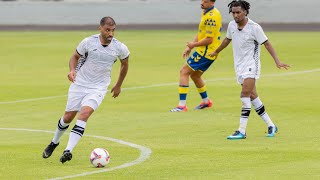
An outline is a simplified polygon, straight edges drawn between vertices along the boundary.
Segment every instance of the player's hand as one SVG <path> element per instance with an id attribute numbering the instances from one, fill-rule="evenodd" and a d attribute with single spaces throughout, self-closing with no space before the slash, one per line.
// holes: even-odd
<path id="1" fill-rule="evenodd" d="M 279 62 L 275 65 L 280 69 L 282 69 L 282 68 L 287 70 L 290 66 L 290 65 Z"/>
<path id="2" fill-rule="evenodd" d="M 118 97 L 121 92 L 121 87 L 117 86 L 115 86 L 111 89 L 111 93 L 113 93 L 112 97 L 114 98 Z"/>
<path id="3" fill-rule="evenodd" d="M 210 58 L 211 57 L 217 56 L 219 54 L 215 52 L 217 51 L 215 51 L 209 54 Z"/>
<path id="4" fill-rule="evenodd" d="M 74 82 L 76 77 L 76 73 L 75 70 L 71 70 L 68 74 L 68 79 L 72 82 Z"/>
<path id="5" fill-rule="evenodd" d="M 183 53 L 183 58 L 186 59 L 189 55 L 191 51 L 192 50 L 188 47 L 187 46 Z"/>

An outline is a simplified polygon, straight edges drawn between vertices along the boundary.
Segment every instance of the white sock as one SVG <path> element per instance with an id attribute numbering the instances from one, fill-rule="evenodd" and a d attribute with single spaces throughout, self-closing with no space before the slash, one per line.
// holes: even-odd
<path id="1" fill-rule="evenodd" d="M 274 124 L 265 110 L 265 108 L 259 97 L 257 97 L 257 98 L 251 101 L 252 105 L 254 106 L 255 110 L 257 113 L 267 125 L 268 127 L 270 126 L 274 126 L 272 127 L 276 126 Z"/>
<path id="2" fill-rule="evenodd" d="M 177 106 L 186 106 L 186 100 L 179 100 L 179 105 Z"/>
<path id="3" fill-rule="evenodd" d="M 204 98 L 201 100 L 205 103 L 208 103 L 209 102 L 209 98 L 207 97 L 205 98 Z"/>
<path id="4" fill-rule="evenodd" d="M 86 126 L 86 122 L 81 120 L 77 120 L 76 124 L 75 125 L 71 131 L 69 138 L 69 140 L 67 145 L 66 150 L 69 150 L 71 152 L 74 148 L 81 138 L 84 132 Z"/>
<path id="5" fill-rule="evenodd" d="M 58 124 L 53 138 L 52 141 L 54 144 L 58 144 L 60 140 L 61 137 L 68 128 L 69 127 L 69 123 L 65 123 L 63 119 L 63 116 L 58 122 Z"/>
<path id="6" fill-rule="evenodd" d="M 246 128 L 251 109 L 250 97 L 242 97 L 241 99 L 240 97 L 242 104 L 242 110 L 240 120 L 240 125 L 238 130 L 243 134 L 247 133 L 246 132 Z"/>

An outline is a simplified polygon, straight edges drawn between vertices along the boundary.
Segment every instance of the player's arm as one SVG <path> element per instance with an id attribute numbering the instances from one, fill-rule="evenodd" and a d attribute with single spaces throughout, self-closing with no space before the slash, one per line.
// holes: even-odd
<path id="1" fill-rule="evenodd" d="M 213 52 L 208 55 L 212 57 L 214 56 L 217 56 L 222 50 L 228 46 L 231 41 L 231 39 L 225 38 L 217 49 Z"/>
<path id="2" fill-rule="evenodd" d="M 120 69 L 120 71 L 117 83 L 115 85 L 111 90 L 111 93 L 113 93 L 113 96 L 111 96 L 115 98 L 118 97 L 121 91 L 121 87 L 124 80 L 127 74 L 128 70 L 129 63 L 128 61 L 129 57 L 126 58 L 121 60 L 120 59 L 121 64 Z"/>
<path id="3" fill-rule="evenodd" d="M 210 37 L 208 36 L 200 41 L 198 41 L 198 34 L 195 35 L 197 36 L 195 36 L 193 41 L 191 42 L 187 42 L 187 49 L 190 49 L 190 52 L 193 48 L 201 46 L 206 46 L 212 43 L 213 39 L 213 37 Z"/>
<path id="4" fill-rule="evenodd" d="M 183 58 L 187 58 L 189 55 L 191 51 L 194 47 L 205 46 L 210 45 L 213 41 L 213 35 L 211 34 L 209 35 L 205 38 L 199 41 L 198 40 L 198 35 L 197 33 L 195 37 L 193 42 L 187 42 L 186 46 L 187 46 L 183 54 Z M 212 30 L 209 30 L 209 32 L 212 32 Z"/>
<path id="5" fill-rule="evenodd" d="M 80 57 L 80 55 L 76 50 L 71 57 L 69 63 L 69 68 L 68 79 L 72 82 L 74 82 L 76 75 L 76 69 L 77 63 Z"/>
<path id="6" fill-rule="evenodd" d="M 187 42 L 187 46 L 183 53 L 183 58 L 187 58 L 189 55 L 192 49 L 192 47 L 191 49 L 188 45 L 189 43 L 193 43 L 198 42 L 198 34 L 196 34 L 192 42 Z"/>
<path id="7" fill-rule="evenodd" d="M 189 55 L 191 51 L 194 47 L 202 46 L 206 46 L 212 43 L 213 39 L 212 37 L 207 37 L 201 40 L 202 41 L 192 42 L 187 42 L 187 46 L 184 52 L 183 53 L 183 58 L 187 58 Z"/>
<path id="8" fill-rule="evenodd" d="M 207 37 L 201 40 L 202 41 L 193 42 L 189 42 L 187 43 L 187 47 L 189 47 L 191 49 L 195 48 L 193 47 L 205 46 L 210 45 L 213 41 L 213 37 Z"/>
<path id="9" fill-rule="evenodd" d="M 281 68 L 288 69 L 290 66 L 287 64 L 285 64 L 280 61 L 271 43 L 269 40 L 266 41 L 263 43 L 265 47 L 274 60 L 276 64 L 276 65 L 280 70 Z"/>

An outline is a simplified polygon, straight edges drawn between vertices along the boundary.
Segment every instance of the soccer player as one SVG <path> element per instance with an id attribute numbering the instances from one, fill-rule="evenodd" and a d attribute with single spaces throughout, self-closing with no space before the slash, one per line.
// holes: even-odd
<path id="1" fill-rule="evenodd" d="M 99 106 L 104 98 L 110 83 L 112 66 L 119 57 L 121 64 L 119 76 L 117 82 L 111 90 L 112 96 L 115 98 L 119 96 L 122 84 L 126 76 L 128 69 L 129 50 L 126 45 L 114 38 L 116 23 L 112 17 L 107 16 L 101 19 L 99 28 L 100 34 L 93 35 L 82 40 L 71 57 L 69 63 L 70 72 L 68 74 L 68 78 L 72 83 L 69 89 L 65 113 L 58 122 L 56 130 L 53 138 L 49 145 L 45 149 L 43 153 L 43 158 L 47 158 L 50 157 L 54 150 L 59 144 L 60 138 L 67 129 L 78 112 L 77 120 L 70 134 L 68 143 L 59 161 L 63 163 L 72 159 L 72 151 L 83 135 L 86 127 L 87 122 L 90 116 Z"/>
<path id="2" fill-rule="evenodd" d="M 268 130 L 267 137 L 274 137 L 278 130 L 277 126 L 272 121 L 266 111 L 264 106 L 259 97 L 256 88 L 256 81 L 259 77 L 261 68 L 260 61 L 260 45 L 263 44 L 274 60 L 275 64 L 279 69 L 283 68 L 287 70 L 290 66 L 281 62 L 271 44 L 260 25 L 251 20 L 246 16 L 249 14 L 250 4 L 243 0 L 235 0 L 228 4 L 229 9 L 229 13 L 232 13 L 234 20 L 229 23 L 226 36 L 222 43 L 214 52 L 209 55 L 213 57 L 216 56 L 232 41 L 233 47 L 234 65 L 236 76 L 238 83 L 242 85 L 242 89 L 240 97 L 242 104 L 242 110 L 240 118 L 240 124 L 239 129 L 235 131 L 235 133 L 227 137 L 227 139 L 246 139 L 246 128 L 251 109 L 251 104 L 253 105 L 257 113 L 268 126 Z"/>
<path id="3" fill-rule="evenodd" d="M 213 102 L 208 98 L 206 85 L 202 78 L 203 73 L 209 68 L 211 64 L 215 61 L 216 57 L 210 57 L 209 53 L 214 51 L 220 44 L 220 37 L 222 25 L 222 20 L 221 15 L 217 8 L 214 6 L 215 0 L 201 0 L 201 7 L 203 10 L 200 23 L 198 32 L 194 38 L 193 42 L 187 42 L 186 46 L 187 46 L 183 53 L 183 58 L 187 58 L 193 48 L 197 48 L 193 55 L 189 57 L 185 64 L 182 67 L 180 71 L 179 90 L 179 104 L 175 108 L 171 109 L 171 112 L 182 112 L 187 111 L 186 101 L 189 88 L 189 76 L 195 84 L 202 99 L 202 102 L 196 107 L 194 109 L 198 110 L 211 107 Z"/>

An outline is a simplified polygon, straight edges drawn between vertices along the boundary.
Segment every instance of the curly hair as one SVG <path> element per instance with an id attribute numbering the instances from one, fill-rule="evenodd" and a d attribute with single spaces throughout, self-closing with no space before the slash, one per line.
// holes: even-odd
<path id="1" fill-rule="evenodd" d="M 247 11 L 247 14 L 249 14 L 250 5 L 251 4 L 244 0 L 234 0 L 228 4 L 229 9 L 229 13 L 232 12 L 232 7 L 239 7 L 239 5 L 242 9 Z"/>

